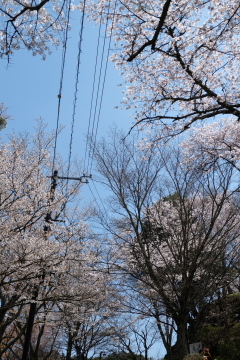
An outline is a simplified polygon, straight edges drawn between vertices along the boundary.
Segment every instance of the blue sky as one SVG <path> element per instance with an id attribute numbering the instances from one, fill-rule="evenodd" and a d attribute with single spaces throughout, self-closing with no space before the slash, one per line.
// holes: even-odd
<path id="1" fill-rule="evenodd" d="M 35 119 L 42 117 L 47 124 L 49 130 L 56 129 L 58 99 L 61 65 L 62 49 L 53 50 L 52 55 L 48 55 L 44 62 L 40 56 L 32 56 L 30 51 L 24 50 L 19 50 L 15 52 L 9 65 L 5 60 L 1 60 L 0 73 L 1 82 L 0 99 L 8 108 L 8 114 L 12 116 L 13 120 L 9 121 L 6 129 L 1 132 L 1 136 L 5 139 L 7 134 L 13 131 L 18 132 L 28 131 L 31 135 L 34 131 Z M 84 158 L 85 152 L 85 144 L 89 118 L 98 38 L 99 27 L 86 21 L 83 33 L 82 49 L 76 111 L 72 153 L 80 159 Z M 79 33 L 81 17 L 81 13 L 73 13 L 71 23 L 73 28 L 69 33 L 61 102 L 60 123 L 65 127 L 58 138 L 57 150 L 64 158 L 68 159 L 75 86 Z M 127 133 L 132 123 L 130 112 L 113 108 L 119 106 L 123 96 L 122 92 L 123 88 L 118 86 L 123 80 L 110 61 L 108 65 L 101 111 L 99 119 L 98 137 L 105 136 L 109 126 L 115 122 L 119 127 L 124 129 Z M 102 75 L 99 90 L 99 97 L 101 96 L 102 82 L 105 67 L 108 44 L 107 40 L 104 56 Z M 105 25 L 102 25 L 99 52 L 99 64 L 101 59 Z M 91 196 L 85 185 L 82 196 L 88 201 Z M 100 66 L 98 66 L 96 76 L 95 91 L 98 85 Z M 96 98 L 94 97 L 92 113 L 93 118 Z M 99 101 L 96 112 L 96 122 L 98 118 L 99 106 Z"/>

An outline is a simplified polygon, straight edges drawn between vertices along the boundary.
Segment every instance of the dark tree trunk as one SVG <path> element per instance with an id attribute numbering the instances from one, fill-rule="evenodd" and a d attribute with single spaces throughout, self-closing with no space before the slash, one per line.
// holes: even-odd
<path id="1" fill-rule="evenodd" d="M 69 331 L 68 336 L 68 342 L 67 347 L 66 360 L 71 360 L 71 356 L 73 344 L 73 337 L 71 333 L 71 331 Z"/>
<path id="2" fill-rule="evenodd" d="M 179 360 L 183 360 L 185 356 L 189 353 L 188 339 L 187 332 L 187 320 L 185 319 L 182 321 L 176 322 L 177 328 L 177 341 L 176 343 Z"/>

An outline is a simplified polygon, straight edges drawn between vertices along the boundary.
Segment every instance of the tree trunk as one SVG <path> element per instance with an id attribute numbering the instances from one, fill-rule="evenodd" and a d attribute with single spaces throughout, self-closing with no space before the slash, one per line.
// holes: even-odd
<path id="1" fill-rule="evenodd" d="M 187 322 L 185 318 L 183 321 L 176 322 L 177 328 L 177 340 L 176 344 L 177 346 L 178 356 L 179 360 L 183 360 L 185 356 L 189 353 L 188 339 L 187 334 Z"/>
<path id="2" fill-rule="evenodd" d="M 68 342 L 67 347 L 66 360 L 71 360 L 71 356 L 73 344 L 73 337 L 71 333 L 71 331 L 69 331 L 68 336 Z"/>

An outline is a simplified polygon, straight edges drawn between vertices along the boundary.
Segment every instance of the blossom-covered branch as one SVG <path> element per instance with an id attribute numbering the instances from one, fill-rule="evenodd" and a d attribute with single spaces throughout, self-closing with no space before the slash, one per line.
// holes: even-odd
<path id="1" fill-rule="evenodd" d="M 51 46 L 57 46 L 60 44 L 61 34 L 66 28 L 68 24 L 68 11 L 71 3 L 65 0 L 62 2 L 55 0 L 48 0 L 30 1 L 24 0 L 20 1 L 16 0 L 5 0 L 1 2 L 0 9 L 0 57 L 9 58 L 14 51 L 21 48 L 22 46 L 32 51 L 33 55 L 40 54 L 44 59 L 47 52 L 51 52 Z M 73 5 L 71 5 L 71 10 L 75 9 Z"/>
<path id="2" fill-rule="evenodd" d="M 125 76 L 127 87 L 126 96 L 123 102 L 127 109 L 131 107 L 136 110 L 135 117 L 138 125 L 156 127 L 159 131 L 159 137 L 177 135 L 191 126 L 194 122 L 222 114 L 230 114 L 238 120 L 240 116 L 239 87 L 239 63 L 240 55 L 238 46 L 240 5 L 238 1 L 193 0 L 167 1 L 143 0 L 136 2 L 128 0 L 117 1 L 116 13 L 112 4 L 109 12 L 107 0 L 99 0 L 88 6 L 91 17 L 98 21 L 97 14 L 102 11 L 113 20 L 113 32 L 118 50 L 112 56 L 112 60 Z"/>

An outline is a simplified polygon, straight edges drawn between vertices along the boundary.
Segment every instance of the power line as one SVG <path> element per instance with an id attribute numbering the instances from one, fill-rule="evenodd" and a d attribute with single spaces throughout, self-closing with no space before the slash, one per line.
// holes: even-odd
<path id="1" fill-rule="evenodd" d="M 105 213 L 107 214 L 107 212 L 104 204 L 102 199 L 99 194 L 99 193 L 95 184 L 95 183 L 94 179 L 92 182 L 94 187 L 99 199 L 100 199 L 100 201 L 103 207 Z"/>
<path id="2" fill-rule="evenodd" d="M 96 116 L 98 103 L 99 94 L 101 81 L 102 72 L 104 55 L 106 42 L 107 35 L 108 19 L 108 17 L 106 23 L 105 28 L 104 39 L 102 51 L 101 58 L 99 76 L 98 80 L 97 93 L 95 103 L 94 113 L 93 120 L 91 135 L 91 142 L 94 136 L 94 129 L 96 120 Z M 89 166 L 91 155 L 91 149 L 90 147 L 89 154 L 88 163 L 87 168 L 87 172 L 89 168 Z M 108 13 L 109 13 L 110 4 L 110 0 L 109 0 Z"/>
<path id="3" fill-rule="evenodd" d="M 102 212 L 101 206 L 100 205 L 92 190 L 90 186 L 90 183 L 88 183 L 88 186 L 93 198 L 95 201 L 100 212 Z M 92 182 L 94 186 L 95 188 L 95 192 L 96 190 L 99 199 L 103 206 L 104 212 L 107 213 L 104 205 L 102 199 L 101 199 L 98 191 L 97 190 L 95 185 L 94 184 L 94 182 Z"/>
<path id="4" fill-rule="evenodd" d="M 101 56 L 100 67 L 96 95 L 93 120 L 91 129 L 91 123 L 93 108 L 94 95 L 96 87 L 96 78 L 98 63 L 102 21 L 102 11 L 101 16 L 98 38 L 97 49 L 95 64 L 92 92 L 88 128 L 88 134 L 84 159 L 84 169 L 86 161 L 88 144 L 90 132 L 93 140 L 92 155 L 90 147 L 88 154 L 88 159 L 87 172 L 90 164 L 90 173 L 92 169 L 93 156 L 99 125 L 106 79 L 107 70 L 111 44 L 115 13 L 116 11 L 116 0 L 115 1 L 114 10 L 110 35 L 106 57 L 105 66 L 104 65 L 104 56 L 106 47 L 108 23 L 109 23 L 109 19 L 108 15 L 107 18 L 104 35 L 103 46 Z M 82 16 L 80 22 L 81 26 L 79 31 L 78 50 L 76 72 L 76 77 L 74 94 L 73 107 L 71 126 L 71 132 L 69 146 L 69 150 L 67 172 L 67 179 L 69 175 L 71 164 L 74 129 L 76 113 L 78 88 L 79 84 L 79 80 L 82 48 L 83 34 L 85 15 L 86 0 L 84 0 L 83 5 Z M 67 10 L 67 23 L 64 40 L 64 45 L 62 55 L 62 60 L 60 82 L 58 98 L 58 104 L 57 123 L 55 137 L 53 161 L 53 172 L 55 164 L 56 158 L 57 139 L 59 131 L 59 124 L 61 100 L 64 70 L 65 68 L 67 44 L 68 39 L 69 23 L 71 0 L 67 2 L 68 7 Z M 95 183 L 93 183 L 96 192 L 106 213 L 106 210 L 96 187 Z M 110 6 L 111 0 L 109 0 L 107 16 L 110 11 Z"/>
<path id="5" fill-rule="evenodd" d="M 86 159 L 88 147 L 90 132 L 91 123 L 92 111 L 93 103 L 95 88 L 96 74 L 97 70 L 98 58 L 99 49 L 100 41 L 101 30 L 102 24 L 102 15 L 103 13 L 101 12 L 100 22 L 98 36 L 97 46 L 97 50 L 95 60 L 94 76 L 93 81 L 92 91 L 91 98 L 90 111 L 88 123 L 87 137 L 85 150 L 84 161 L 84 168 L 85 170 Z"/>
<path id="6" fill-rule="evenodd" d="M 103 79 L 101 92 L 99 106 L 97 118 L 96 116 L 98 100 L 99 97 L 100 79 L 102 73 L 103 63 L 103 55 L 105 51 L 105 47 L 107 35 L 108 20 L 108 16 L 106 23 L 104 40 L 103 49 L 102 55 L 100 72 L 98 86 L 97 96 L 95 106 L 94 116 L 94 120 L 92 130 L 91 139 L 93 143 L 92 148 L 92 152 L 90 148 L 89 152 L 88 165 L 87 169 L 89 169 L 89 163 L 90 165 L 90 172 L 89 170 L 90 174 L 92 170 L 93 160 L 94 150 L 95 148 L 98 130 L 101 111 L 106 78 L 107 71 L 108 65 L 108 61 L 109 57 L 112 38 L 112 36 L 114 21 L 116 10 L 116 5 L 117 1 L 115 0 L 113 16 L 112 20 L 112 24 L 110 32 L 109 42 L 107 52 L 105 65 Z M 108 11 L 107 15 L 109 14 L 110 8 L 110 4 L 111 0 L 110 0 L 108 6 Z M 95 135 L 94 132 L 94 126 L 95 128 Z M 96 123 L 96 128 L 95 125 L 95 121 Z"/>
<path id="7" fill-rule="evenodd" d="M 77 62 L 76 71 L 76 78 L 74 96 L 73 106 L 73 110 L 71 126 L 71 131 L 69 149 L 68 165 L 67 170 L 67 177 L 69 176 L 71 160 L 72 152 L 73 135 L 74 129 L 76 111 L 77 101 L 78 85 L 79 81 L 80 67 L 81 62 L 82 44 L 83 38 L 82 38 L 84 26 L 86 0 L 84 0 L 81 21 L 81 25 L 79 33 L 78 50 Z"/>
<path id="8" fill-rule="evenodd" d="M 61 105 L 62 91 L 64 72 L 65 68 L 66 56 L 68 37 L 69 29 L 69 23 L 71 4 L 71 0 L 70 0 L 66 2 L 67 10 L 67 23 L 64 36 L 64 41 L 63 45 L 62 58 L 61 68 L 60 79 L 59 91 L 58 96 L 58 100 L 57 119 L 55 135 L 54 148 L 53 154 L 52 173 L 53 173 L 55 165 L 56 156 L 57 140 L 59 131 L 59 127 L 60 111 Z"/>

